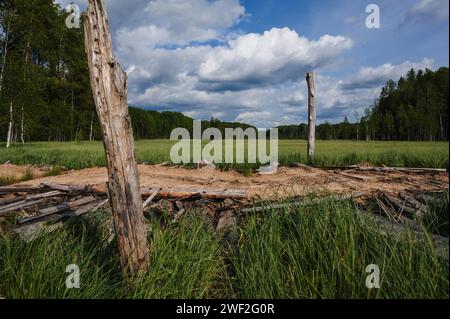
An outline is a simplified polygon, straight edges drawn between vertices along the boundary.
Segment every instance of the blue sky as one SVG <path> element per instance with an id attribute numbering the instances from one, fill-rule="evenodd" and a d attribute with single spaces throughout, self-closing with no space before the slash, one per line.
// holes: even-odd
<path id="1" fill-rule="evenodd" d="M 306 85 L 303 74 L 311 70 L 317 73 L 319 121 L 340 122 L 345 116 L 352 120 L 363 114 L 365 108 L 371 105 L 379 94 L 382 85 L 389 79 L 397 79 L 411 68 L 436 68 L 449 65 L 449 35 L 448 0 L 385 0 L 381 1 L 335 0 L 306 1 L 300 0 L 107 0 L 116 55 L 127 71 L 129 78 L 129 103 L 147 109 L 179 111 L 198 119 L 208 119 L 213 116 L 225 121 L 242 121 L 261 127 L 269 127 L 285 124 L 297 124 L 306 121 Z M 381 29 L 368 29 L 365 24 L 367 14 L 365 9 L 372 2 L 380 7 Z M 76 0 L 84 11 L 87 0 Z M 65 6 L 69 1 L 57 0 Z"/>

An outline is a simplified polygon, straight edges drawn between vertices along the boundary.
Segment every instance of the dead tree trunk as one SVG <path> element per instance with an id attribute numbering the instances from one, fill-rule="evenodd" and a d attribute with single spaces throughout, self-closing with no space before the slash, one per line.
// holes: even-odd
<path id="1" fill-rule="evenodd" d="M 11 144 L 13 135 L 12 129 L 13 131 L 13 104 L 11 101 L 10 106 L 10 119 L 7 136 L 7 143 L 6 147 L 9 148 Z"/>
<path id="2" fill-rule="evenodd" d="M 120 255 L 121 267 L 124 275 L 134 275 L 147 271 L 149 254 L 146 226 L 143 213 L 141 193 L 134 150 L 134 141 L 127 102 L 127 76 L 113 56 L 113 52 L 107 14 L 104 0 L 89 0 L 89 6 L 83 18 L 86 45 L 91 84 L 97 111 L 102 130 L 104 146 L 108 165 L 108 191 L 113 214 L 116 236 L 118 240 Z"/>
<path id="3" fill-rule="evenodd" d="M 316 126 L 316 93 L 315 78 L 315 74 L 312 72 L 306 74 L 306 79 L 308 86 L 308 158 L 309 162 L 313 162 L 315 153 Z"/>

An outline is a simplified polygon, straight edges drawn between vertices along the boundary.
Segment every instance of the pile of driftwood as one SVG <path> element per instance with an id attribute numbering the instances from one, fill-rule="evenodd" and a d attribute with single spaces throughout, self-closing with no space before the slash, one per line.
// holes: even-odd
<path id="1" fill-rule="evenodd" d="M 69 218 L 76 217 L 101 209 L 109 210 L 109 203 L 106 186 L 93 186 L 89 185 L 75 186 L 44 183 L 37 187 L 0 187 L 0 218 L 15 218 L 15 227 L 13 231 L 27 241 L 33 241 L 42 230 L 50 232 L 61 227 L 63 221 Z M 244 205 L 247 197 L 245 192 L 231 189 L 217 190 L 165 188 L 147 188 L 141 190 L 143 198 L 143 210 L 148 217 L 160 220 L 164 225 L 165 221 L 170 220 L 175 223 L 189 210 L 195 210 L 200 212 L 207 218 L 209 223 L 219 231 L 225 229 L 236 222 L 234 212 Z M 160 218 L 164 215 L 170 218 Z"/>
<path id="2" fill-rule="evenodd" d="M 32 241 L 44 232 L 51 232 L 63 226 L 65 220 L 102 209 L 110 210 L 106 184 L 102 186 L 94 186 L 88 185 L 74 186 L 45 183 L 37 187 L 0 187 L 0 219 L 5 218 L 14 219 L 14 224 L 13 232 L 26 241 Z M 238 216 L 242 214 L 257 213 L 267 210 L 290 209 L 295 209 L 315 204 L 324 199 L 318 198 L 299 198 L 283 203 L 273 203 L 255 204 L 250 202 L 245 192 L 241 190 L 226 189 L 220 190 L 161 188 L 146 188 L 141 190 L 143 198 L 143 210 L 147 218 L 159 223 L 163 229 L 169 223 L 177 223 L 183 215 L 193 212 L 202 217 L 208 225 L 218 232 L 226 233 L 236 225 Z M 445 193 L 437 193 L 403 192 L 395 194 L 380 191 L 375 194 L 358 193 L 336 196 L 338 200 L 355 200 L 363 207 L 362 212 L 367 211 L 367 205 L 376 205 L 379 214 L 371 216 L 386 232 L 394 235 L 402 233 L 407 227 L 416 232 L 416 237 L 420 240 L 425 240 L 419 221 L 429 214 L 429 207 L 431 203 L 448 200 Z M 448 258 L 448 239 L 437 235 L 432 237 L 440 253 Z"/>

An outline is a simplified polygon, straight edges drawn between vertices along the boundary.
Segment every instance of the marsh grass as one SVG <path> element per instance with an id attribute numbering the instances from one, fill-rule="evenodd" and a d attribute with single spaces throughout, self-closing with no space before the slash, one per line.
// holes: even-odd
<path id="1" fill-rule="evenodd" d="M 10 176 L 0 176 L 0 186 L 5 186 L 14 184 L 18 182 L 19 180 L 17 178 Z"/>
<path id="2" fill-rule="evenodd" d="M 268 211 L 263 215 L 250 215 L 245 218 L 245 231 L 232 262 L 235 273 L 232 281 L 241 298 L 407 298 L 446 298 L 448 294 L 448 261 L 437 256 L 432 244 L 415 242 L 411 233 L 406 232 L 401 240 L 383 235 L 371 220 L 368 214 L 359 213 L 351 202 L 338 202 L 331 200 L 308 207 L 281 211 Z M 381 272 L 381 289 L 368 290 L 365 286 L 366 267 L 372 264 L 379 265 Z"/>
<path id="3" fill-rule="evenodd" d="M 378 142 L 334 141 L 317 141 L 317 153 L 313 164 L 320 166 L 345 166 L 366 163 L 377 166 L 383 165 L 401 167 L 415 167 L 448 168 L 449 150 L 448 142 Z M 59 166 L 69 169 L 77 169 L 104 166 L 105 162 L 103 147 L 101 142 L 69 142 L 65 143 L 47 142 L 28 143 L 24 146 L 16 146 L 6 149 L 0 145 L 0 162 L 10 161 L 14 164 L 21 165 Z M 170 162 L 170 151 L 175 142 L 167 140 L 145 140 L 136 142 L 136 154 L 138 161 L 150 164 L 156 164 L 164 162 Z M 282 165 L 291 166 L 297 163 L 308 164 L 306 153 L 306 141 L 298 140 L 279 140 L 279 161 Z M 226 169 L 235 169 L 244 171 L 252 171 L 261 165 L 245 163 L 243 164 L 218 164 L 219 168 Z M 192 164 L 187 166 L 193 168 Z"/>
<path id="4" fill-rule="evenodd" d="M 18 178 L 14 176 L 0 176 L 0 186 L 6 186 L 14 184 L 20 182 L 25 182 L 33 179 L 34 177 L 32 172 L 29 168 L 20 178 Z"/>
<path id="5" fill-rule="evenodd" d="M 331 198 L 306 206 L 299 206 L 284 210 L 267 210 L 261 213 L 241 216 L 235 241 L 225 241 L 217 235 L 194 214 L 187 214 L 178 225 L 170 225 L 162 230 L 155 224 L 150 224 L 151 263 L 149 273 L 130 282 L 122 279 L 119 269 L 118 250 L 114 240 L 108 245 L 108 215 L 103 212 L 94 213 L 76 222 L 68 224 L 61 230 L 44 236 L 30 244 L 5 236 L 0 239 L 0 295 L 6 298 L 365 298 L 448 298 L 449 292 L 448 261 L 438 256 L 432 244 L 415 242 L 407 231 L 400 239 L 383 235 L 371 220 L 370 214 L 363 213 L 350 201 L 342 202 Z M 370 264 L 377 264 L 381 271 L 381 290 L 369 290 L 365 287 L 366 267 Z M 81 289 L 65 289 L 66 267 L 69 263 L 79 265 L 81 272 Z"/>
<path id="6" fill-rule="evenodd" d="M 58 176 L 64 173 L 64 168 L 60 166 L 53 166 L 44 173 L 44 177 L 47 177 Z"/>

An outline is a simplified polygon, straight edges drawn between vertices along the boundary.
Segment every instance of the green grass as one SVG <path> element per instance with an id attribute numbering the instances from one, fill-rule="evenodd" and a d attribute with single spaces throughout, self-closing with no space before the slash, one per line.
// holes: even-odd
<path id="1" fill-rule="evenodd" d="M 439 298 L 448 296 L 448 261 L 438 258 L 431 243 L 418 244 L 413 241 L 410 233 L 405 233 L 402 241 L 382 235 L 366 215 L 357 212 L 352 204 L 328 201 L 306 209 L 299 209 L 294 212 L 268 211 L 263 218 L 257 215 L 249 216 L 245 222 L 246 228 L 245 233 L 233 262 L 236 273 L 234 284 L 242 298 L 386 298 Z M 371 264 L 377 264 L 381 271 L 381 289 L 368 290 L 365 286 L 366 267 Z"/>
<path id="2" fill-rule="evenodd" d="M 445 142 L 367 142 L 345 141 L 318 141 L 314 164 L 320 166 L 344 166 L 365 163 L 377 166 L 381 165 L 403 167 L 448 168 L 449 158 L 449 144 Z M 65 143 L 45 142 L 29 143 L 24 146 L 17 146 L 7 149 L 0 144 L 0 163 L 9 161 L 14 164 L 23 165 L 59 166 L 69 169 L 78 169 L 101 166 L 105 166 L 104 152 L 101 142 L 71 142 Z M 147 140 L 136 142 L 136 153 L 138 161 L 153 164 L 165 162 L 170 162 L 170 148 L 176 143 L 168 140 Z M 297 163 L 307 163 L 306 148 L 306 141 L 296 140 L 279 140 L 279 160 L 282 165 L 288 166 Z M 259 166 L 251 164 L 220 164 L 219 167 L 226 169 L 252 170 Z"/>
<path id="3" fill-rule="evenodd" d="M 431 244 L 414 242 L 408 231 L 399 239 L 382 234 L 371 220 L 369 214 L 361 213 L 353 203 L 328 199 L 307 207 L 298 207 L 242 216 L 233 240 L 222 240 L 193 214 L 185 215 L 180 224 L 169 226 L 162 231 L 153 224 L 151 235 L 151 263 L 149 274 L 130 282 L 125 282 L 120 275 L 118 253 L 115 242 L 108 244 L 106 240 L 105 214 L 100 212 L 89 215 L 79 223 L 67 225 L 64 229 L 44 236 L 29 244 L 4 236 L 0 241 L 0 296 L 7 298 L 364 298 L 449 298 L 449 261 L 438 256 Z M 365 267 L 370 264 L 377 264 L 381 271 L 381 290 L 368 290 L 365 286 Z M 81 271 L 81 289 L 65 289 L 66 265 L 78 264 Z"/>
<path id="4" fill-rule="evenodd" d="M 0 174 L 0 186 L 5 186 L 14 184 L 20 182 L 25 182 L 33 179 L 34 177 L 32 171 L 28 169 L 20 178 L 15 177 L 11 176 L 1 176 Z"/>

